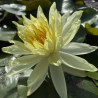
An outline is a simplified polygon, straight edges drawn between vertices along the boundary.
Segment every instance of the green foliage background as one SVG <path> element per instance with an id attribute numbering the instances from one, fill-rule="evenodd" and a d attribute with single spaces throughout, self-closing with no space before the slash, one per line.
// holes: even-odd
<path id="1" fill-rule="evenodd" d="M 1 48 L 5 46 L 9 46 L 8 40 L 14 39 L 15 40 L 20 40 L 18 37 L 16 32 L 17 32 L 16 28 L 12 23 L 12 21 L 16 21 L 22 24 L 23 19 L 22 21 L 21 15 L 24 14 L 29 18 L 29 14 L 36 16 L 37 9 L 38 5 L 41 5 L 47 18 L 48 18 L 48 15 L 49 9 L 53 1 L 54 2 L 55 1 L 57 4 L 57 8 L 62 15 L 67 11 L 69 11 L 72 13 L 77 10 L 84 10 L 83 15 L 81 19 L 82 21 L 80 28 L 74 39 L 72 41 L 81 43 L 79 42 L 87 43 L 89 44 L 98 46 L 98 11 L 97 11 L 92 8 L 87 7 L 84 3 L 84 0 L 51 0 L 52 1 L 46 0 L 1 0 L 0 3 L 0 98 L 26 98 L 26 90 L 27 92 L 26 81 L 27 79 L 30 74 L 31 70 L 29 70 L 26 72 L 16 75 L 12 77 L 8 78 L 5 77 L 6 72 L 9 70 L 9 67 L 7 66 L 9 61 L 13 56 L 13 55 L 6 54 L 2 52 Z M 84 78 L 75 77 L 65 73 L 67 83 L 68 93 L 68 98 L 98 98 L 98 72 L 94 73 L 87 73 L 88 77 Z M 59 98 L 58 94 L 56 92 L 52 83 L 51 78 L 47 77 L 46 78 L 46 79 L 39 89 L 33 94 L 27 98 L 58 98 Z M 86 55 L 85 55 L 80 56 L 84 58 L 88 61 L 93 64 L 98 68 L 98 50 L 94 52 Z"/>

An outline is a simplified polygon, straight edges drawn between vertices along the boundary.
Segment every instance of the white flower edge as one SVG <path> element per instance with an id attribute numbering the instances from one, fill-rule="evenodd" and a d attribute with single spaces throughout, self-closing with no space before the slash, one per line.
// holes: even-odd
<path id="1" fill-rule="evenodd" d="M 94 72 L 98 70 L 95 66 L 89 63 L 84 59 L 77 56 L 66 53 L 62 52 L 60 52 L 60 56 L 61 54 L 63 64 L 72 68 L 77 69 L 83 71 L 87 71 Z"/>
<path id="2" fill-rule="evenodd" d="M 48 71 L 48 66 L 49 64 L 46 58 L 45 60 L 43 60 L 38 64 L 36 66 L 32 72 L 30 76 L 27 81 L 28 90 L 27 95 L 28 96 L 32 94 L 42 83 L 44 80 L 46 76 Z"/>
<path id="3" fill-rule="evenodd" d="M 67 45 L 63 47 L 61 51 L 71 54 L 76 55 L 80 55 L 87 54 L 93 52 L 98 49 L 98 47 L 96 46 L 92 46 L 88 44 L 84 43 L 70 42 L 72 43 L 70 43 Z"/>
<path id="4" fill-rule="evenodd" d="M 51 65 L 50 68 L 50 72 L 51 76 L 54 86 L 60 97 L 61 98 L 67 98 L 67 89 L 64 75 L 63 71 L 62 66 L 57 66 Z"/>

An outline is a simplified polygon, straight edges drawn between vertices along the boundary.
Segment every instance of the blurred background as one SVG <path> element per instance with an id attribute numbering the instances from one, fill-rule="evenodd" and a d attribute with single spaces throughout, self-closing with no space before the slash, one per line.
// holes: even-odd
<path id="1" fill-rule="evenodd" d="M 0 98 L 26 98 L 26 89 L 25 91 L 26 85 L 26 81 L 31 71 L 30 70 L 27 72 L 21 73 L 20 75 L 16 75 L 12 77 L 8 78 L 5 77 L 5 73 L 9 70 L 9 67 L 7 66 L 10 59 L 12 59 L 13 55 L 8 55 L 10 54 L 3 53 L 1 48 L 7 46 L 12 45 L 7 41 L 10 40 L 20 40 L 17 34 L 17 30 L 15 26 L 12 22 L 13 21 L 15 21 L 22 25 L 23 21 L 23 20 L 21 16 L 23 13 L 27 17 L 29 18 L 31 14 L 36 17 L 37 9 L 39 5 L 42 7 L 45 14 L 48 20 L 49 9 L 52 3 L 55 2 L 56 2 L 58 11 L 62 14 L 60 15 L 62 15 L 68 11 L 70 11 L 70 15 L 71 14 L 76 11 L 81 10 L 83 10 L 83 14 L 81 18 L 81 24 L 80 28 L 77 33 L 75 37 L 72 41 L 74 42 L 85 43 L 89 43 L 87 44 L 98 46 L 98 0 L 0 0 Z M 68 94 L 68 98 L 98 98 L 98 72 L 94 73 L 90 73 L 89 72 L 88 77 L 84 78 L 75 77 L 65 73 L 66 83 L 67 81 Z M 56 92 L 50 78 L 48 77 L 46 77 L 46 79 L 39 89 L 33 94 L 27 98 L 60 98 Z M 98 68 L 98 49 L 97 51 L 85 55 L 80 56 L 84 58 L 88 61 L 93 64 Z M 24 88 L 24 92 L 23 90 Z"/>

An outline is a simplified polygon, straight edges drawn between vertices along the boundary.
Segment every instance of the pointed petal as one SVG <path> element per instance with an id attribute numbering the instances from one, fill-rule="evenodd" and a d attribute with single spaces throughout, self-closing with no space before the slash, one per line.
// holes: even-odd
<path id="1" fill-rule="evenodd" d="M 24 30 L 25 30 L 25 26 L 21 25 L 14 21 L 13 22 L 17 27 L 18 31 L 18 35 L 24 42 L 26 38 Z"/>
<path id="2" fill-rule="evenodd" d="M 80 77 L 86 77 L 87 76 L 85 72 L 85 71 L 78 70 L 68 66 L 64 64 L 62 66 L 63 71 L 69 74 Z"/>
<path id="3" fill-rule="evenodd" d="M 25 56 L 19 57 L 11 61 L 9 65 L 16 65 L 14 66 L 19 65 L 25 65 L 32 64 L 32 63 L 40 61 L 41 57 L 34 55 L 29 55 Z"/>
<path id="4" fill-rule="evenodd" d="M 31 95 L 37 88 L 41 85 L 45 78 L 48 70 L 48 66 L 49 64 L 47 60 L 48 59 L 45 59 L 38 64 L 36 66 L 34 69 L 34 71 L 33 71 L 28 79 L 27 83 L 28 85 L 28 91 L 27 96 Z"/>
<path id="5" fill-rule="evenodd" d="M 12 43 L 23 50 L 27 51 L 31 51 L 23 44 L 25 43 L 19 42 L 21 41 L 9 40 L 10 43 Z"/>
<path id="6" fill-rule="evenodd" d="M 64 24 L 63 29 L 62 36 L 63 36 L 68 32 L 74 23 L 75 23 L 79 20 L 82 15 L 83 11 L 77 11 L 73 13 L 68 19 L 65 25 Z"/>
<path id="7" fill-rule="evenodd" d="M 62 30 L 62 18 L 60 14 L 57 10 L 56 7 L 56 3 L 54 2 L 50 8 L 49 15 L 49 24 L 51 32 L 54 33 L 55 38 L 57 38 L 57 36 L 61 36 Z"/>
<path id="8" fill-rule="evenodd" d="M 51 65 L 50 68 L 50 72 L 52 80 L 56 90 L 60 97 L 61 98 L 67 98 L 67 89 L 65 80 L 63 71 L 61 66 L 55 66 Z"/>
<path id="9" fill-rule="evenodd" d="M 63 35 L 63 41 L 64 43 L 62 44 L 66 45 L 73 39 L 78 30 L 80 26 L 81 22 L 79 19 L 76 23 L 72 24 L 72 26 L 71 27 L 65 35 L 64 37 Z"/>
<path id="10" fill-rule="evenodd" d="M 64 47 L 63 47 L 61 51 L 69 53 L 75 55 L 80 55 L 87 54 L 96 50 L 97 48 L 98 50 L 98 47 L 94 46 L 90 46 L 89 44 L 81 43 L 72 42 L 70 43 Z"/>
<path id="11" fill-rule="evenodd" d="M 49 63 L 54 65 L 57 66 L 61 65 L 61 58 L 59 53 L 54 53 L 50 55 L 48 59 Z"/>
<path id="12" fill-rule="evenodd" d="M 89 63 L 84 59 L 77 56 L 72 55 L 67 53 L 61 52 L 60 52 L 62 59 L 63 63 L 68 66 L 72 68 L 84 71 L 87 71 L 94 72 L 98 70 L 95 66 Z"/>
<path id="13" fill-rule="evenodd" d="M 44 22 L 48 25 L 48 23 L 47 19 L 44 14 L 42 9 L 40 5 L 38 8 L 37 15 L 37 17 L 39 20 Z M 45 21 L 43 21 L 43 20 L 44 20 Z"/>
<path id="14" fill-rule="evenodd" d="M 63 15 L 62 18 L 62 25 L 64 26 L 65 25 L 70 14 L 69 10 L 68 12 Z"/>
<path id="15" fill-rule="evenodd" d="M 24 25 L 27 25 L 32 23 L 31 20 L 30 20 L 24 15 L 22 15 L 23 19 L 24 19 L 23 22 Z"/>
<path id="16" fill-rule="evenodd" d="M 3 46 L 2 51 L 10 54 L 17 54 L 21 55 L 26 54 L 32 54 L 30 52 L 26 51 L 23 50 L 14 45 L 10 45 L 12 46 L 4 47 Z"/>

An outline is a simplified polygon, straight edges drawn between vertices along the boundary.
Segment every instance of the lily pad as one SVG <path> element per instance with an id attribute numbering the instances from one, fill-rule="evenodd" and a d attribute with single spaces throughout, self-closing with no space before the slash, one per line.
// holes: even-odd
<path id="1" fill-rule="evenodd" d="M 6 27 L 8 26 L 4 25 L 5 27 L 6 28 L 2 27 L 0 29 L 0 39 L 1 41 L 5 41 L 12 40 L 14 37 L 16 33 L 16 30 L 10 29 Z"/>
<path id="2" fill-rule="evenodd" d="M 0 5 L 0 7 L 8 12 L 16 15 L 21 15 L 26 13 L 24 12 L 26 8 L 26 6 L 25 5 L 15 4 L 3 4 L 5 5 Z"/>
<path id="3" fill-rule="evenodd" d="M 84 1 L 87 6 L 92 8 L 98 11 L 98 1 L 96 0 L 84 0 Z"/>
<path id="4" fill-rule="evenodd" d="M 98 37 L 98 28 L 95 28 L 90 25 L 91 24 L 86 23 L 85 26 L 88 33 L 92 35 L 97 35 Z"/>
<path id="5" fill-rule="evenodd" d="M 51 4 L 50 0 L 35 0 L 29 1 L 23 0 L 25 1 L 18 1 L 19 3 L 25 5 L 26 7 L 26 11 L 32 11 L 37 9 L 39 5 L 44 9 L 48 9 L 46 8 L 50 9 L 48 8 L 52 5 Z"/>
<path id="6" fill-rule="evenodd" d="M 96 80 L 98 80 L 98 72 L 86 72 L 86 74 L 87 76 Z"/>
<path id="7" fill-rule="evenodd" d="M 4 67 L 0 67 L 0 72 L 4 73 L 2 74 L 0 74 L 0 98 L 17 98 L 17 91 L 16 86 L 18 78 L 18 76 L 16 75 L 14 76 L 9 78 L 5 77 L 4 72 L 5 74 L 5 68 Z"/>

